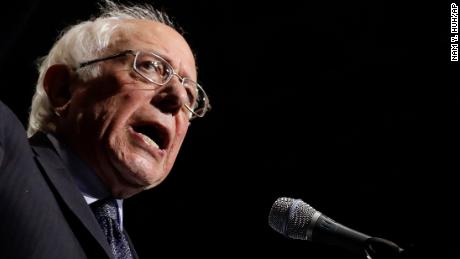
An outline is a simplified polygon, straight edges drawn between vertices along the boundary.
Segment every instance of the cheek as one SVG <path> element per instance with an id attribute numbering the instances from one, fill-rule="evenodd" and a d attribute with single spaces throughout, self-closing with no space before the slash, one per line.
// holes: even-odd
<path id="1" fill-rule="evenodd" d="M 188 130 L 189 123 L 187 120 L 187 122 L 183 124 L 177 128 L 174 143 L 174 145 L 176 145 L 175 149 L 179 150 L 184 140 Z"/>
<path id="2" fill-rule="evenodd" d="M 165 169 L 168 173 L 170 169 L 171 170 L 178 154 L 181 146 L 185 138 L 188 128 L 189 123 L 187 120 L 186 124 L 182 125 L 176 132 L 176 133 L 171 149 L 171 151 L 166 162 L 165 167 Z"/>
<path id="3" fill-rule="evenodd" d="M 111 98 L 104 103 L 96 113 L 97 119 L 103 126 L 101 134 L 104 138 L 110 141 L 115 138 L 117 134 L 123 133 L 131 116 L 138 108 L 141 103 L 141 100 L 130 92 L 125 92 Z"/>

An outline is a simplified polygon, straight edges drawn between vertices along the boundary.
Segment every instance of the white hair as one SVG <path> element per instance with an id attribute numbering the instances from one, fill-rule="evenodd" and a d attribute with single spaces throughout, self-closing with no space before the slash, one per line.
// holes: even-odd
<path id="1" fill-rule="evenodd" d="M 53 121 L 54 110 L 44 89 L 43 82 L 45 74 L 50 66 L 57 64 L 64 64 L 72 68 L 78 68 L 80 63 L 94 58 L 108 47 L 111 41 L 111 37 L 115 31 L 124 25 L 123 20 L 139 19 L 142 20 L 149 20 L 163 23 L 173 28 L 177 29 L 166 14 L 155 9 L 149 5 L 144 5 L 128 6 L 114 3 L 110 0 L 106 0 L 100 7 L 101 11 L 100 15 L 87 21 L 83 21 L 64 30 L 49 52 L 48 55 L 40 59 L 38 68 L 39 76 L 36 86 L 36 90 L 33 96 L 27 134 L 31 136 L 38 131 L 53 132 L 56 126 Z M 99 66 L 95 65 L 78 70 L 78 74 L 82 80 L 86 80 L 97 77 L 100 73 Z"/>

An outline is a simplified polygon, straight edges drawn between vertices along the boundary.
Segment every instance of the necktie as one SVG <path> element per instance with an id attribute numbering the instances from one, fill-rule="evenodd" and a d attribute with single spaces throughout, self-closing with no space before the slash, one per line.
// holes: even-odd
<path id="1" fill-rule="evenodd" d="M 126 237 L 122 231 L 119 223 L 119 219 L 118 208 L 116 200 L 112 199 L 104 199 L 93 203 L 90 206 L 97 220 L 102 228 L 113 253 L 116 259 L 129 259 L 133 258 L 130 249 L 128 242 Z"/>

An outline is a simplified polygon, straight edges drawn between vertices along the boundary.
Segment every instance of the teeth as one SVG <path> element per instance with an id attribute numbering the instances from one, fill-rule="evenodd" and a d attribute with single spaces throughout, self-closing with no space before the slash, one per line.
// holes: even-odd
<path id="1" fill-rule="evenodd" d="M 141 133 L 138 134 L 141 134 L 144 141 L 145 142 L 149 145 L 151 145 L 156 148 L 159 148 L 159 145 L 150 138 L 147 136 Z"/>

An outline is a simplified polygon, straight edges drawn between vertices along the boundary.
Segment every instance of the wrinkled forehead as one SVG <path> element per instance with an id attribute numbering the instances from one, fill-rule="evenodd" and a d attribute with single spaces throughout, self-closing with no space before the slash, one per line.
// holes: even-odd
<path id="1" fill-rule="evenodd" d="M 134 50 L 153 51 L 159 54 L 167 60 L 179 74 L 196 79 L 196 69 L 194 56 L 186 40 L 174 29 L 164 24 L 158 22 L 143 20 L 129 20 L 122 23 L 112 37 L 111 42 L 109 46 L 109 50 L 120 51 L 130 49 Z"/>

